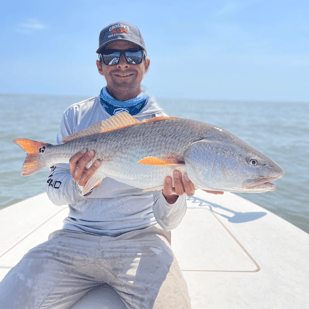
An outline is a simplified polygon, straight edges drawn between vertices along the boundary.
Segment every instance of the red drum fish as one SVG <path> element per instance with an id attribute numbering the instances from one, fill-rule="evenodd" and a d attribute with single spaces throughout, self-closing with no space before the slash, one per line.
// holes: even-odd
<path id="1" fill-rule="evenodd" d="M 275 190 L 276 186 L 271 182 L 280 178 L 284 175 L 283 169 L 275 162 L 234 135 L 225 130 L 203 122 L 183 118 L 165 117 L 154 118 L 140 122 L 125 111 L 97 124 L 66 137 L 61 145 L 55 145 L 24 139 L 17 139 L 13 141 L 28 153 L 22 169 L 22 175 L 27 176 L 59 163 L 69 163 L 69 159 L 76 153 L 83 149 L 95 151 L 95 157 L 89 162 L 89 166 L 98 158 L 102 163 L 100 167 L 84 187 L 83 194 L 88 192 L 105 177 L 109 177 L 132 186 L 147 190 L 162 190 L 165 177 L 172 174 L 175 169 L 186 172 L 197 189 L 237 192 L 263 192 Z"/>

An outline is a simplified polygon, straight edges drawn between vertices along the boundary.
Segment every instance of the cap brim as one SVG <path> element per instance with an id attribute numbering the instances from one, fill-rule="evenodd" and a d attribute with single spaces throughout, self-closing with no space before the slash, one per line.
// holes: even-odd
<path id="1" fill-rule="evenodd" d="M 145 48 L 141 45 L 138 43 L 131 40 L 123 39 L 113 39 L 115 40 L 111 40 L 100 46 L 96 51 L 96 53 L 98 53 L 99 54 L 102 49 L 111 43 L 115 42 L 116 41 L 127 41 L 135 44 L 142 48 L 146 53 L 147 53 Z"/>

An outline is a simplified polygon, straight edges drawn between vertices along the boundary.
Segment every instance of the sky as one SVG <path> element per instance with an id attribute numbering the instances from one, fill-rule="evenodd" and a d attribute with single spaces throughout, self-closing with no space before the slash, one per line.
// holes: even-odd
<path id="1" fill-rule="evenodd" d="M 71 1 L 55 0 L 51 1 L 39 0 L 18 1 L 12 0 L 1 3 L 0 34 L 0 93 L 54 94 L 59 95 L 98 95 L 102 87 L 106 85 L 105 80 L 97 71 L 96 64 L 99 32 L 108 24 L 118 21 L 126 21 L 136 25 L 140 28 L 145 41 L 149 58 L 151 62 L 149 71 L 143 81 L 143 85 L 151 95 L 162 98 L 181 98 L 250 100 L 309 101 L 309 0 L 243 0 L 227 1 L 223 0 L 183 1 L 135 1 L 77 0 Z"/>

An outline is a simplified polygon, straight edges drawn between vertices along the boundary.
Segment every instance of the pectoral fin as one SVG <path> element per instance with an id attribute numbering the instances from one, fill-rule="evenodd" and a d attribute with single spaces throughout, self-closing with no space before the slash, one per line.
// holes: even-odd
<path id="1" fill-rule="evenodd" d="M 141 160 L 138 162 L 139 164 L 150 165 L 180 165 L 185 163 L 183 162 L 176 157 L 169 157 L 164 159 L 156 158 L 158 157 L 153 157 L 149 156 L 151 157 L 146 157 Z"/>

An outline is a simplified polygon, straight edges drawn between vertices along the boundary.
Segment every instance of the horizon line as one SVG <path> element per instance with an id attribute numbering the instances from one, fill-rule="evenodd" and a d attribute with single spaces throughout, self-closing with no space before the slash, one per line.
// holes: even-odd
<path id="1" fill-rule="evenodd" d="M 203 100 L 224 101 L 243 101 L 262 102 L 260 101 L 269 102 L 276 102 L 297 103 L 309 103 L 309 99 L 308 101 L 302 100 L 292 100 L 272 99 L 237 99 L 217 98 L 197 98 L 177 97 L 157 97 L 157 99 L 165 99 L 186 100 L 197 100 L 201 101 Z M 44 96 L 59 96 L 70 97 L 68 96 L 77 97 L 89 97 L 89 98 L 97 96 L 98 95 L 92 96 L 94 95 L 87 95 L 67 94 L 66 95 L 60 94 L 54 94 L 34 93 L 1 93 L 0 91 L 0 96 L 6 96 L 23 95 Z"/>

